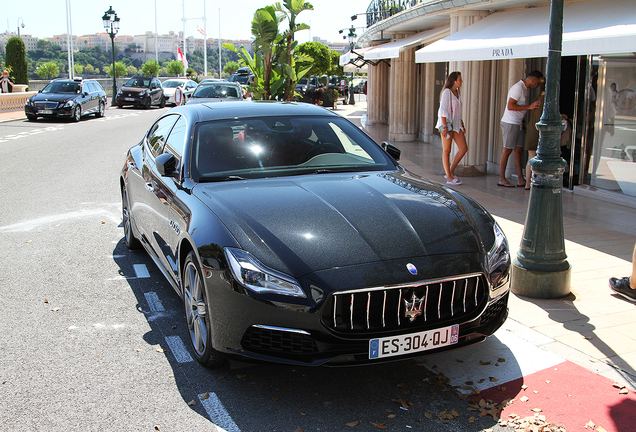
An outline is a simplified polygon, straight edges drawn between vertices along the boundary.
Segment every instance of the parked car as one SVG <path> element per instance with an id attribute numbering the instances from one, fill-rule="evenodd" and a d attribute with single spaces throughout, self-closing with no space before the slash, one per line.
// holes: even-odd
<path id="1" fill-rule="evenodd" d="M 35 121 L 39 117 L 69 118 L 78 122 L 82 116 L 93 114 L 97 117 L 104 117 L 107 98 L 104 90 L 98 81 L 88 79 L 75 78 L 71 79 L 56 79 L 52 81 L 36 94 L 27 99 L 25 105 L 25 114 L 28 120 Z"/>
<path id="2" fill-rule="evenodd" d="M 364 90 L 367 79 L 354 79 L 352 83 L 353 85 L 353 89 L 354 93 L 364 93 Z"/>
<path id="3" fill-rule="evenodd" d="M 174 79 L 169 79 L 163 82 L 162 85 L 164 93 L 166 100 L 166 104 L 176 106 L 177 104 L 175 98 L 177 87 L 182 92 L 181 105 L 184 105 L 191 96 L 198 84 L 194 81 L 189 79 L 181 78 L 176 78 Z"/>
<path id="4" fill-rule="evenodd" d="M 237 82 L 242 85 L 245 86 L 252 84 L 254 77 L 254 75 L 248 67 L 244 67 L 238 69 L 235 73 L 230 76 L 228 80 L 231 82 Z"/>
<path id="5" fill-rule="evenodd" d="M 148 109 L 153 105 L 157 105 L 161 108 L 165 107 L 166 99 L 162 85 L 158 78 L 154 77 L 140 77 L 130 78 L 118 91 L 115 100 L 115 105 L 120 108 L 127 105 L 131 105 Z"/>
<path id="6" fill-rule="evenodd" d="M 190 104 L 164 113 L 128 152 L 120 177 L 124 238 L 129 249 L 144 248 L 182 299 L 194 357 L 209 367 L 220 366 L 227 357 L 302 365 L 355 365 L 411 358 L 474 345 L 494 333 L 507 318 L 510 258 L 506 237 L 491 215 L 474 200 L 447 186 L 414 175 L 398 164 L 399 150 L 391 145 L 380 146 L 355 125 L 331 110 L 308 104 L 265 101 Z"/>
<path id="7" fill-rule="evenodd" d="M 304 77 L 300 79 L 295 88 L 295 91 L 299 93 L 307 93 L 305 92 L 316 90 L 318 87 L 318 81 L 317 77 L 313 76 L 312 78 L 311 76 L 311 83 L 309 83 L 309 78 Z"/>
<path id="8" fill-rule="evenodd" d="M 188 104 L 193 104 L 205 102 L 209 102 L 231 100 L 243 100 L 244 96 L 243 87 L 239 84 L 235 82 L 222 81 L 220 82 L 201 82 L 192 94 Z"/>

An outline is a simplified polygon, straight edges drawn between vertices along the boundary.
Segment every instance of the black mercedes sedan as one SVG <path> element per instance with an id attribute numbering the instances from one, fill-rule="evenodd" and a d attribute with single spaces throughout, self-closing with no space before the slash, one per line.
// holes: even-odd
<path id="1" fill-rule="evenodd" d="M 36 94 L 25 101 L 25 114 L 28 120 L 35 121 L 38 117 L 67 118 L 78 122 L 82 116 L 93 114 L 97 117 L 104 117 L 107 98 L 106 93 L 98 81 L 87 79 L 75 78 L 71 79 L 56 79 L 52 81 Z"/>
<path id="2" fill-rule="evenodd" d="M 353 365 L 405 359 L 473 345 L 493 334 L 505 321 L 508 311 L 510 257 L 506 237 L 491 215 L 478 203 L 449 187 L 412 174 L 399 165 L 399 150 L 390 144 L 379 145 L 354 124 L 330 110 L 309 104 L 260 101 L 191 104 L 166 111 L 128 153 L 120 177 L 125 242 L 131 250 L 143 246 L 181 298 L 195 358 L 208 367 L 220 366 L 226 358 L 304 365 Z"/>

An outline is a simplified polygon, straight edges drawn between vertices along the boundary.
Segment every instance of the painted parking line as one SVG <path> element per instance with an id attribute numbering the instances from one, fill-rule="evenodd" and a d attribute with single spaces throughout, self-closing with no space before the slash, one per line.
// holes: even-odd
<path id="1" fill-rule="evenodd" d="M 150 276 L 149 272 L 145 264 L 134 264 L 133 267 L 137 278 L 149 278 Z"/>
<path id="2" fill-rule="evenodd" d="M 186 363 L 194 361 L 182 340 L 179 336 L 166 336 L 165 339 L 170 349 L 178 363 Z"/>
<path id="3" fill-rule="evenodd" d="M 198 396 L 211 421 L 216 425 L 219 432 L 223 431 L 226 432 L 240 432 L 240 430 L 227 411 L 215 393 L 206 393 Z"/>
<path id="4" fill-rule="evenodd" d="M 144 293 L 146 300 L 150 310 L 153 312 L 161 312 L 165 310 L 165 309 L 161 301 L 155 292 L 147 292 L 149 293 Z"/>

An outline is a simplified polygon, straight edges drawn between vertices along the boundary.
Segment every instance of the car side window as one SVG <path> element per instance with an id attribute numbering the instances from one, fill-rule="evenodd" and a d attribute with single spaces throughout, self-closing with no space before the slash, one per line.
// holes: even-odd
<path id="1" fill-rule="evenodd" d="M 169 152 L 171 153 L 180 159 L 182 157 L 185 145 L 186 133 L 186 129 L 187 123 L 184 117 L 180 116 L 179 115 L 179 119 L 176 123 L 169 135 L 165 147 L 164 152 Z"/>
<path id="2" fill-rule="evenodd" d="M 148 133 L 146 143 L 148 147 L 148 151 L 155 157 L 163 153 L 164 144 L 169 133 L 178 118 L 178 115 L 169 115 L 162 118 L 154 124 Z"/>

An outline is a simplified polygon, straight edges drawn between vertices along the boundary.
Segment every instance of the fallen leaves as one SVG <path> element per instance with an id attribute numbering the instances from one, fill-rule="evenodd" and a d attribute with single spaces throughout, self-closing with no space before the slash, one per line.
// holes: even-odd
<path id="1" fill-rule="evenodd" d="M 608 432 L 602 427 L 594 424 L 594 422 L 590 420 L 585 426 L 585 429 L 588 429 L 599 432 Z"/>
<path id="2" fill-rule="evenodd" d="M 625 395 L 629 394 L 629 390 L 626 386 L 615 382 L 614 384 L 613 382 L 613 387 L 619 389 L 619 394 Z"/>

